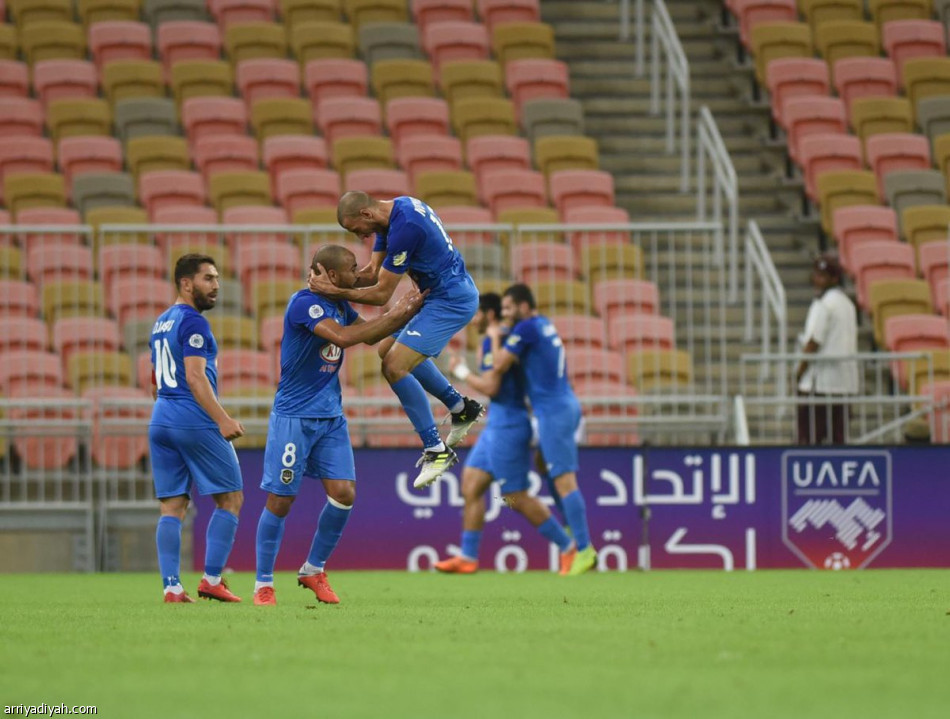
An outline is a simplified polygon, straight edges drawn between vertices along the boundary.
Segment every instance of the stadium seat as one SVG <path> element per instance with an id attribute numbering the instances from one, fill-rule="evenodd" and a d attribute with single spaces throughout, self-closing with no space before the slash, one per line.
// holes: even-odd
<path id="1" fill-rule="evenodd" d="M 853 275 L 853 257 L 865 243 L 885 241 L 895 242 L 899 240 L 897 225 L 897 216 L 892 208 L 875 205 L 853 205 L 835 210 L 832 216 L 833 236 L 838 244 L 838 252 L 842 267 Z"/>
<path id="2" fill-rule="evenodd" d="M 126 144 L 126 160 L 131 173 L 136 180 L 143 173 L 161 170 L 190 170 L 191 160 L 186 142 L 183 138 L 164 136 L 147 136 L 130 139 Z"/>
<path id="3" fill-rule="evenodd" d="M 340 178 L 336 171 L 325 169 L 288 169 L 280 174 L 277 179 L 277 197 L 280 204 L 292 218 L 300 210 L 312 208 L 327 207 L 336 208 L 341 191 Z"/>
<path id="4" fill-rule="evenodd" d="M 369 82 L 368 69 L 363 61 L 350 58 L 327 58 L 312 60 L 306 64 L 304 71 L 304 84 L 306 92 L 310 98 L 315 108 L 324 100 L 331 97 L 364 97 L 367 93 Z"/>
<path id="5" fill-rule="evenodd" d="M 399 59 L 423 59 L 418 28 L 414 24 L 403 22 L 374 22 L 365 24 L 358 28 L 357 37 L 359 53 L 369 67 L 380 61 Z"/>
<path id="6" fill-rule="evenodd" d="M 628 224 L 630 220 L 628 211 L 615 207 L 611 208 L 595 206 L 591 207 L 577 207 L 567 211 L 564 217 L 564 222 L 571 224 L 593 225 Z M 568 240 L 579 254 L 585 245 L 600 246 L 610 244 L 627 244 L 631 242 L 630 233 L 623 230 L 595 229 L 569 233 Z"/>
<path id="7" fill-rule="evenodd" d="M 109 309 L 121 327 L 130 322 L 141 320 L 152 320 L 165 311 L 174 299 L 174 285 L 165 279 L 122 276 L 113 279 L 109 297 Z"/>
<path id="8" fill-rule="evenodd" d="M 43 286 L 41 293 L 41 305 L 43 314 L 47 322 L 52 326 L 62 317 L 91 316 L 104 316 L 103 290 L 100 283 L 91 281 L 71 281 L 50 281 Z"/>
<path id="9" fill-rule="evenodd" d="M 12 60 L 0 59 L 0 97 L 27 97 L 29 93 L 29 73 L 27 65 L 24 63 Z"/>
<path id="10" fill-rule="evenodd" d="M 807 135 L 801 139 L 798 159 L 803 171 L 806 196 L 813 201 L 817 201 L 816 178 L 824 172 L 850 170 L 859 170 L 863 168 L 861 145 L 856 136 L 833 132 Z"/>
<path id="11" fill-rule="evenodd" d="M 947 230 L 950 225 L 950 207 L 942 205 L 918 205 L 905 208 L 900 215 L 901 234 L 904 240 L 919 250 L 925 244 L 933 242 L 947 242 Z"/>
<path id="12" fill-rule="evenodd" d="M 256 101 L 251 110 L 251 124 L 258 139 L 262 141 L 272 136 L 281 135 L 308 135 L 313 133 L 313 120 L 310 104 L 303 98 L 266 98 Z"/>
<path id="13" fill-rule="evenodd" d="M 285 171 L 293 169 L 323 169 L 327 167 L 329 160 L 326 144 L 322 138 L 302 135 L 278 135 L 266 139 L 262 146 L 262 153 L 264 164 L 268 171 L 271 178 L 273 195 L 277 196 L 277 179 Z"/>
<path id="14" fill-rule="evenodd" d="M 86 35 L 81 25 L 69 21 L 47 20 L 19 27 L 19 43 L 24 58 L 31 67 L 41 61 L 53 59 L 65 59 L 82 60 L 86 59 Z"/>
<path id="15" fill-rule="evenodd" d="M 579 275 L 573 250 L 568 244 L 552 242 L 529 242 L 517 244 L 511 248 L 511 271 L 517 281 L 533 286 L 538 282 L 553 281 L 565 281 L 577 279 Z"/>
<path id="16" fill-rule="evenodd" d="M 751 28 L 759 24 L 778 22 L 794 22 L 798 20 L 798 14 L 794 0 L 732 0 L 732 8 L 738 20 L 739 26 L 739 39 L 744 47 L 750 48 L 750 34 Z"/>
<path id="17" fill-rule="evenodd" d="M 630 244 L 620 244 L 609 242 L 593 243 L 582 247 L 578 253 L 581 260 L 581 270 L 583 275 L 593 282 L 609 279 L 638 278 L 642 276 L 644 264 L 641 247 Z M 576 252 L 578 246 L 573 245 Z"/>
<path id="18" fill-rule="evenodd" d="M 606 336 L 604 324 L 601 319 L 584 314 L 563 314 L 552 316 L 548 318 L 558 331 L 558 333 L 569 352 L 576 348 L 587 348 L 602 350 L 607 348 Z"/>
<path id="19" fill-rule="evenodd" d="M 506 23 L 533 23 L 540 20 L 540 0 L 477 0 L 476 4 L 480 18 L 492 29 L 498 25 Z"/>
<path id="20" fill-rule="evenodd" d="M 300 79 L 299 66 L 293 60 L 268 58 L 242 60 L 237 66 L 236 78 L 239 90 L 249 108 L 260 99 L 298 98 L 300 94 Z"/>
<path id="21" fill-rule="evenodd" d="M 480 195 L 488 205 L 494 215 L 506 209 L 529 207 L 545 207 L 547 203 L 544 174 L 536 171 L 508 169 L 495 171 L 482 175 L 479 179 Z"/>
<path id="22" fill-rule="evenodd" d="M 658 391 L 665 394 L 671 391 L 687 390 L 692 382 L 693 374 L 692 362 L 689 353 L 684 350 L 661 350 L 645 349 L 627 353 L 627 378 L 629 383 L 634 386 L 642 393 Z"/>
<path id="23" fill-rule="evenodd" d="M 140 0 L 78 0 L 77 5 L 78 15 L 87 29 L 103 22 L 128 21 L 138 20 L 140 12 Z"/>
<path id="24" fill-rule="evenodd" d="M 159 171 L 146 173 L 139 177 L 139 197 L 151 216 L 164 207 L 188 205 L 204 205 L 206 198 L 205 187 L 201 175 L 192 171 Z"/>
<path id="25" fill-rule="evenodd" d="M 56 244 L 50 242 L 33 245 L 28 252 L 26 260 L 27 276 L 40 286 L 52 281 L 81 280 L 92 280 L 94 275 L 94 267 L 92 249 L 86 246 L 68 243 Z"/>
<path id="26" fill-rule="evenodd" d="M 555 46 L 554 31 L 551 25 L 540 22 L 513 22 L 491 26 L 491 36 L 493 53 L 503 67 L 510 61 L 533 58 L 550 59 L 555 58 Z"/>
<path id="27" fill-rule="evenodd" d="M 22 398 L 51 400 L 45 404 L 10 408 L 9 420 L 25 423 L 43 420 L 53 426 L 40 435 L 14 437 L 13 444 L 25 470 L 47 472 L 64 470 L 77 455 L 78 447 L 75 425 L 71 420 L 78 419 L 78 410 L 64 403 L 74 398 L 72 392 L 57 386 L 37 384 L 27 381 L 10 392 L 11 398 Z M 56 424 L 66 424 L 58 435 L 55 428 Z"/>
<path id="28" fill-rule="evenodd" d="M 353 170 L 395 167 L 393 146 L 389 138 L 368 136 L 341 137 L 332 143 L 332 152 L 333 166 L 343 176 Z"/>
<path id="29" fill-rule="evenodd" d="M 218 213 L 213 209 L 204 205 L 188 204 L 182 205 L 171 205 L 160 208 L 150 215 L 151 221 L 158 225 L 176 226 L 181 225 L 213 225 L 218 223 Z M 163 254 L 167 254 L 170 248 L 176 241 L 178 233 L 168 234 L 164 232 L 155 232 L 155 241 Z M 186 238 L 192 239 L 209 244 L 217 242 L 218 238 L 218 233 L 211 234 L 182 230 Z"/>
<path id="30" fill-rule="evenodd" d="M 783 112 L 784 103 L 792 97 L 829 96 L 830 89 L 828 64 L 822 60 L 810 58 L 793 58 L 774 59 L 766 68 L 766 82 L 770 96 L 772 117 L 780 126 L 785 127 Z"/>
<path id="31" fill-rule="evenodd" d="M 263 280 L 254 284 L 251 289 L 250 298 L 254 316 L 261 320 L 271 316 L 283 316 L 285 310 L 290 297 L 301 288 L 299 280 Z"/>
<path id="32" fill-rule="evenodd" d="M 931 0 L 869 0 L 868 6 L 871 16 L 879 30 L 887 23 L 896 20 L 919 19 L 929 19 L 931 12 Z"/>
<path id="33" fill-rule="evenodd" d="M 184 60 L 176 63 L 171 70 L 171 84 L 175 100 L 182 109 L 187 100 L 194 98 L 221 97 L 230 98 L 233 91 L 233 78 L 230 65 L 226 62 L 218 60 Z"/>
<path id="34" fill-rule="evenodd" d="M 926 242 L 917 248 L 919 269 L 922 276 L 930 288 L 932 296 L 936 299 L 938 295 L 938 288 L 945 283 L 950 275 L 950 263 L 945 240 Z"/>
<path id="35" fill-rule="evenodd" d="M 95 173 L 117 172 L 121 170 L 123 165 L 123 156 L 121 144 L 114 137 L 78 136 L 62 138 L 58 144 L 58 164 L 64 176 L 67 188 L 71 187 L 74 178 L 82 174 Z"/>
<path id="36" fill-rule="evenodd" d="M 760 86 L 765 86 L 767 65 L 773 60 L 788 57 L 811 58 L 813 54 L 811 31 L 807 24 L 793 22 L 760 23 L 750 30 L 750 42 L 753 56 L 755 60 L 755 77 Z"/>
<path id="37" fill-rule="evenodd" d="M 559 314 L 591 314 L 591 307 L 589 287 L 585 283 L 578 281 L 547 281 L 539 282 L 533 287 L 539 313 L 549 316 Z"/>
<path id="38" fill-rule="evenodd" d="M 382 115 L 379 102 L 374 98 L 351 97 L 344 96 L 324 99 L 316 107 L 314 115 L 318 125 L 328 145 L 332 147 L 337 140 L 346 137 L 374 135 L 380 135 L 382 128 Z"/>
<path id="39" fill-rule="evenodd" d="M 202 174 L 206 182 L 214 175 L 220 172 L 254 171 L 259 167 L 258 152 L 258 144 L 253 138 L 237 135 L 228 134 L 226 135 L 210 135 L 195 145 L 193 156 L 197 168 Z"/>
<path id="40" fill-rule="evenodd" d="M 116 133 L 120 140 L 124 141 L 134 137 L 158 135 L 178 135 L 178 117 L 173 100 L 165 98 L 136 98 L 118 101 L 114 109 Z"/>
<path id="41" fill-rule="evenodd" d="M 937 170 L 919 170 L 917 171 L 906 171 L 892 172 L 884 178 L 884 190 L 889 205 L 901 216 L 902 211 L 906 208 L 918 205 L 926 205 L 943 204 L 947 203 L 946 182 L 944 178 Z"/>
<path id="42" fill-rule="evenodd" d="M 279 4 L 280 8 L 280 14 L 288 28 L 300 22 L 315 21 L 339 21 L 342 16 L 342 5 L 341 0 L 281 0 Z"/>
<path id="43" fill-rule="evenodd" d="M 676 344 L 674 323 L 672 319 L 664 316 L 652 314 L 631 314 L 624 316 L 617 316 L 608 325 L 607 339 L 610 349 L 617 350 L 626 353 L 644 350 L 674 350 Z"/>
<path id="44" fill-rule="evenodd" d="M 101 99 L 87 98 L 75 98 L 58 100 L 51 102 L 48 108 L 46 118 L 50 136 L 55 142 L 64 137 L 95 135 L 111 135 L 112 118 L 108 103 Z"/>
<path id="45" fill-rule="evenodd" d="M 478 202 L 475 177 L 472 173 L 464 171 L 452 171 L 448 172 L 421 172 L 416 176 L 414 195 L 437 210 L 443 206 L 478 206 Z"/>
<path id="46" fill-rule="evenodd" d="M 73 7 L 70 0 L 10 0 L 9 5 L 10 16 L 18 27 L 22 28 L 33 23 L 52 20 L 71 20 L 73 16 Z"/>
<path id="47" fill-rule="evenodd" d="M 583 378 L 587 380 L 610 382 L 623 382 L 625 373 L 624 368 L 624 360 L 620 353 L 601 347 L 565 346 L 565 354 L 567 370 L 571 378 Z"/>
<path id="48" fill-rule="evenodd" d="M 14 136 L 0 138 L 0 182 L 8 175 L 19 173 L 38 173 L 51 172 L 53 168 L 53 146 L 51 141 L 45 138 L 32 136 Z"/>
<path id="49" fill-rule="evenodd" d="M 523 138 L 507 135 L 483 135 L 470 138 L 465 144 L 467 164 L 477 176 L 483 176 L 488 173 L 500 170 L 513 169 L 531 169 L 531 151 L 528 142 Z"/>
<path id="50" fill-rule="evenodd" d="M 941 167 L 941 171 L 946 172 L 946 168 L 941 159 L 947 156 L 946 150 L 938 150 L 938 143 L 946 148 L 946 138 L 941 144 L 941 138 L 950 133 L 950 97 L 944 96 L 936 96 L 921 100 L 917 109 L 917 121 L 924 134 L 928 136 L 934 144 L 934 154 Z"/>
<path id="51" fill-rule="evenodd" d="M 277 5 L 269 0 L 208 0 L 208 9 L 219 25 L 223 33 L 230 25 L 260 22 L 268 22 L 272 20 Z"/>
<path id="52" fill-rule="evenodd" d="M 445 206 L 439 210 L 438 214 L 454 243 L 461 248 L 495 243 L 495 234 L 487 231 L 460 230 L 458 226 L 469 225 L 489 225 L 494 222 L 490 211 L 483 207 Z"/>
<path id="53" fill-rule="evenodd" d="M 0 23 L 0 58 L 7 60 L 16 60 L 18 56 L 18 49 L 17 34 L 14 26 L 7 24 Z"/>
<path id="54" fill-rule="evenodd" d="M 932 297 L 932 305 L 934 310 L 944 317 L 950 317 L 950 279 L 946 279 L 937 283 L 936 292 Z"/>
<path id="55" fill-rule="evenodd" d="M 581 103 L 575 99 L 537 99 L 526 102 L 521 108 L 521 123 L 529 140 L 533 142 L 542 137 L 554 135 L 584 135 L 584 115 Z"/>
<path id="56" fill-rule="evenodd" d="M 76 98 L 94 98 L 98 91 L 98 77 L 96 68 L 90 61 L 61 59 L 59 60 L 47 60 L 39 62 L 33 67 L 33 86 L 37 97 L 46 108 L 53 100 Z"/>
<path id="57" fill-rule="evenodd" d="M 111 62 L 102 69 L 101 76 L 101 81 L 106 98 L 113 105 L 120 100 L 131 98 L 156 97 L 161 98 L 165 96 L 165 86 L 163 70 L 159 63 L 153 61 L 131 60 L 118 60 Z"/>
<path id="58" fill-rule="evenodd" d="M 398 59 L 394 60 L 380 60 L 370 67 L 370 78 L 372 87 L 378 100 L 384 107 L 391 99 L 406 97 L 430 97 L 434 95 L 434 83 L 432 65 L 425 60 Z"/>
<path id="59" fill-rule="evenodd" d="M 301 252 L 294 244 L 265 240 L 248 240 L 237 243 L 235 258 L 237 271 L 241 284 L 248 289 L 261 280 L 282 280 L 301 281 Z"/>
<path id="60" fill-rule="evenodd" d="M 131 357 L 123 352 L 122 351 L 78 351 L 72 354 L 67 365 L 66 375 L 68 384 L 78 395 L 93 386 L 130 386 L 132 381 L 132 364 Z"/>
<path id="61" fill-rule="evenodd" d="M 66 197 L 64 180 L 63 176 L 55 173 L 26 173 L 7 175 L 3 180 L 4 190 L 3 195 L 6 206 L 16 219 L 20 211 L 34 207 L 62 207 L 66 205 Z"/>
<path id="62" fill-rule="evenodd" d="M 244 103 L 235 98 L 211 97 L 194 97 L 185 101 L 182 107 L 182 121 L 190 145 L 195 148 L 200 140 L 211 136 L 228 135 L 246 136 L 247 114 Z"/>
<path id="63" fill-rule="evenodd" d="M 556 225 L 559 221 L 559 216 L 556 210 L 547 206 L 537 206 L 533 207 L 515 207 L 502 210 L 494 215 L 498 223 L 515 225 L 517 241 L 522 243 L 541 242 L 563 242 L 563 234 L 559 231 L 527 231 L 524 226 L 541 224 Z M 503 244 L 511 244 L 514 240 L 508 237 L 507 233 L 503 233 L 498 237 Z"/>
<path id="64" fill-rule="evenodd" d="M 88 28 L 88 43 L 91 54 L 97 68 L 101 71 L 105 65 L 117 60 L 152 60 L 152 41 L 151 30 L 148 24 L 126 20 L 109 20 L 95 23 Z"/>
<path id="65" fill-rule="evenodd" d="M 19 248 L 8 245 L 0 246 L 0 278 L 18 280 L 23 277 L 23 254 Z M 70 247 L 76 247 L 76 245 L 67 245 Z"/>
<path id="66" fill-rule="evenodd" d="M 659 309 L 659 291 L 657 285 L 650 281 L 630 279 L 615 279 L 597 282 L 594 286 L 593 293 L 593 307 L 597 314 L 604 319 L 609 327 L 616 318 L 636 314 L 657 314 Z"/>
<path id="67" fill-rule="evenodd" d="M 40 305 L 36 286 L 29 282 L 17 280 L 6 280 L 0 279 L 0 310 L 5 317 L 34 317 L 38 314 Z"/>
<path id="68" fill-rule="evenodd" d="M 913 119 L 911 106 L 907 99 L 902 97 L 866 97 L 855 99 L 851 106 L 851 124 L 855 132 L 862 141 L 866 140 L 869 136 L 882 133 L 908 133 L 913 132 Z"/>
<path id="69" fill-rule="evenodd" d="M 57 320 L 52 329 L 52 345 L 55 352 L 61 357 L 64 369 L 68 367 L 72 356 L 77 352 L 101 351 L 114 352 L 120 348 L 121 342 L 118 325 L 114 320 L 102 317 L 70 317 Z"/>
<path id="70" fill-rule="evenodd" d="M 850 120 L 852 117 L 852 103 L 859 98 L 893 96 L 897 95 L 897 72 L 893 62 L 885 58 L 856 57 L 839 59 L 833 66 L 834 84 L 839 96 L 844 102 Z"/>
<path id="71" fill-rule="evenodd" d="M 931 165 L 929 142 L 925 136 L 906 133 L 881 133 L 868 138 L 865 144 L 865 151 L 868 163 L 878 177 L 879 183 L 879 194 L 884 197 L 883 179 L 886 174 L 893 171 L 930 169 Z"/>
<path id="72" fill-rule="evenodd" d="M 209 178 L 208 187 L 209 195 L 213 205 L 220 213 L 231 207 L 245 205 L 261 205 L 270 206 L 272 202 L 270 187 L 270 179 L 266 172 L 259 171 L 219 172 Z"/>
<path id="73" fill-rule="evenodd" d="M 840 208 L 853 205 L 873 205 L 879 203 L 876 178 L 872 172 L 866 171 L 834 171 L 825 173 L 816 178 L 816 189 L 819 200 L 822 230 L 829 235 L 831 231 L 831 219 L 835 211 Z"/>
<path id="74" fill-rule="evenodd" d="M 930 96 L 950 95 L 950 57 L 916 57 L 905 61 L 901 74 L 904 90 L 914 112 L 919 101 Z"/>
<path id="75" fill-rule="evenodd" d="M 335 22 L 302 22 L 294 25 L 290 28 L 290 42 L 295 58 L 304 66 L 314 60 L 334 58 L 354 58 L 356 45 L 353 27 L 347 23 Z"/>
<path id="76" fill-rule="evenodd" d="M 874 340 L 878 346 L 884 346 L 883 328 L 888 318 L 899 315 L 912 314 L 929 314 L 931 309 L 931 296 L 929 287 L 925 281 L 914 279 L 893 279 L 891 280 L 880 280 L 871 284 L 868 289 L 868 302 L 871 309 Z"/>
<path id="77" fill-rule="evenodd" d="M 800 0 L 798 5 L 813 31 L 819 25 L 828 21 L 851 20 L 855 21 L 864 20 L 864 5 L 862 0 Z"/>
<path id="78" fill-rule="evenodd" d="M 788 136 L 788 147 L 789 155 L 794 162 L 801 165 L 801 144 L 804 138 L 813 135 L 847 134 L 847 123 L 844 102 L 837 98 L 823 97 L 792 97 L 785 102 L 782 111 Z"/>
<path id="79" fill-rule="evenodd" d="M 0 317 L 0 356 L 7 352 L 18 351 L 44 352 L 48 349 L 49 341 L 49 333 L 46 323 L 34 317 L 24 317 L 5 314 Z"/>
<path id="80" fill-rule="evenodd" d="M 895 63 L 899 77 L 905 60 L 916 57 L 937 57 L 946 56 L 945 28 L 940 22 L 928 20 L 894 20 L 884 24 L 882 31 L 883 44 L 887 54 Z"/>
<path id="81" fill-rule="evenodd" d="M 149 448 L 147 436 L 131 435 L 111 429 L 114 425 L 134 420 L 141 423 L 151 416 L 151 399 L 148 393 L 139 388 L 115 386 L 89 387 L 82 394 L 82 399 L 92 402 L 93 435 L 91 445 L 92 459 L 96 466 L 112 470 L 125 470 L 132 469 L 147 457 Z"/>
<path id="82" fill-rule="evenodd" d="M 406 22 L 410 19 L 406 0 L 343 0 L 344 13 L 348 20 L 357 28 L 368 23 L 383 23 Z"/>
<path id="83" fill-rule="evenodd" d="M 135 205 L 135 184 L 132 178 L 128 173 L 119 172 L 85 173 L 72 180 L 72 193 L 73 203 L 84 216 L 90 210 L 98 207 L 131 205 Z"/>
<path id="84" fill-rule="evenodd" d="M 870 310 L 868 289 L 873 283 L 880 280 L 901 279 L 911 279 L 916 278 L 914 248 L 906 243 L 886 241 L 862 243 L 859 251 L 852 255 L 852 267 L 856 281 L 858 306 L 866 311 Z"/>
<path id="85" fill-rule="evenodd" d="M 434 69 L 437 74 L 444 63 L 453 61 L 486 60 L 490 58 L 491 49 L 488 31 L 485 25 L 470 20 L 468 21 L 445 21 L 428 25 L 423 34 L 423 45 L 432 63 Z"/>
<path id="86" fill-rule="evenodd" d="M 613 178 L 608 172 L 589 170 L 564 170 L 550 174 L 548 179 L 551 199 L 563 218 L 569 210 L 579 207 L 599 206 L 614 207 L 614 187 Z"/>
<path id="87" fill-rule="evenodd" d="M 168 77 L 171 77 L 171 68 L 180 61 L 214 61 L 220 58 L 222 39 L 219 29 L 214 23 L 192 20 L 179 20 L 160 23 L 156 30 L 156 40 L 160 56 Z"/>
<path id="88" fill-rule="evenodd" d="M 3 353 L 0 365 L 0 389 L 6 396 L 15 395 L 20 388 L 29 387 L 33 389 L 39 387 L 56 388 L 61 386 L 63 379 L 62 366 L 59 356 L 55 354 L 41 351 L 17 350 Z"/>
<path id="89" fill-rule="evenodd" d="M 599 156 L 596 142 L 593 138 L 573 136 L 546 136 L 536 140 L 534 144 L 534 156 L 537 167 L 545 175 L 549 177 L 551 173 L 563 170 L 599 170 Z"/>
<path id="90" fill-rule="evenodd" d="M 235 65 L 247 60 L 269 58 L 284 58 L 287 54 L 287 39 L 283 25 L 278 23 L 261 21 L 229 24 L 224 32 L 224 43 L 229 59 Z"/>
<path id="91" fill-rule="evenodd" d="M 107 297 L 111 297 L 112 284 L 114 280 L 125 277 L 142 278 L 153 278 L 160 279 L 164 277 L 165 264 L 163 256 L 158 248 L 151 245 L 136 244 L 117 244 L 105 245 L 99 248 L 98 259 L 98 273 Z"/>
<path id="92" fill-rule="evenodd" d="M 42 111 L 38 101 L 26 98 L 8 98 L 0 98 L 0 137 L 14 137 L 31 136 L 40 137 L 43 133 Z"/>
<path id="93" fill-rule="evenodd" d="M 265 226 L 283 227 L 287 226 L 285 231 L 263 231 L 253 230 L 228 232 L 226 239 L 227 246 L 232 254 L 237 254 L 240 247 L 250 244 L 278 243 L 282 245 L 287 245 L 289 225 L 287 212 L 282 208 L 269 206 L 255 205 L 257 206 L 233 206 L 221 213 L 221 223 L 227 225 Z"/>
<path id="94" fill-rule="evenodd" d="M 853 57 L 877 57 L 880 52 L 880 40 L 877 28 L 871 23 L 860 21 L 842 21 L 825 22 L 815 28 L 815 43 L 820 54 L 832 68 L 839 59 Z"/>
<path id="95" fill-rule="evenodd" d="M 323 206 L 300 209 L 293 213 L 292 218 L 293 224 L 330 225 L 337 228 L 336 210 L 336 206 Z M 365 249 L 364 245 L 361 245 Z"/>
<path id="96" fill-rule="evenodd" d="M 513 103 L 505 98 L 471 97 L 457 100 L 452 107 L 452 122 L 455 133 L 463 142 L 467 142 L 470 138 L 483 135 L 517 135 Z"/>
<path id="97" fill-rule="evenodd" d="M 439 70 L 439 84 L 445 99 L 452 107 L 459 99 L 477 97 L 504 97 L 504 88 L 501 67 L 497 62 L 489 60 L 467 61 L 446 62 Z"/>
<path id="98" fill-rule="evenodd" d="M 366 169 L 364 170 L 354 170 L 347 173 L 345 178 L 344 191 L 359 190 L 377 198 L 391 198 L 410 194 L 410 184 L 407 174 L 401 170 L 389 169 Z"/>
<path id="99" fill-rule="evenodd" d="M 37 207 L 23 210 L 16 215 L 17 222 L 21 225 L 47 226 L 66 225 L 82 225 L 82 219 L 78 211 L 72 208 L 60 207 Z M 65 243 L 74 244 L 81 244 L 83 240 L 80 234 L 65 231 L 53 232 L 20 232 L 19 237 L 19 244 L 27 254 L 34 245 L 50 242 L 57 244 Z"/>
<path id="100" fill-rule="evenodd" d="M 406 97 L 390 100 L 386 106 L 386 126 L 393 143 L 398 146 L 403 139 L 415 135 L 449 135 L 449 108 L 445 101 L 437 98 Z"/>
<path id="101" fill-rule="evenodd" d="M 397 162 L 408 174 L 412 182 L 421 172 L 438 171 L 452 171 L 461 170 L 463 165 L 461 143 L 457 138 L 441 134 L 435 135 L 421 134 L 403 138 L 398 145 L 396 150 Z"/>
<path id="102" fill-rule="evenodd" d="M 474 20 L 473 5 L 469 0 L 411 0 L 410 7 L 413 20 L 423 34 L 430 24 L 442 22 L 457 21 L 470 21 Z"/>
<path id="103" fill-rule="evenodd" d="M 205 0 L 144 0 L 143 14 L 153 27 L 157 27 L 170 21 L 206 21 L 208 17 Z"/>
<path id="104" fill-rule="evenodd" d="M 249 349 L 231 349 L 220 351 L 218 358 L 218 374 L 219 392 L 223 394 L 239 393 L 249 386 L 274 385 L 272 358 L 265 352 Z"/>
<path id="105" fill-rule="evenodd" d="M 945 350 L 950 348 L 946 318 L 931 314 L 906 314 L 889 317 L 884 325 L 885 346 L 889 352 L 912 352 L 924 350 Z M 922 371 L 921 362 L 909 361 L 892 362 L 891 370 L 903 390 L 908 388 L 908 370 Z M 919 381 L 914 384 L 920 385 Z"/>

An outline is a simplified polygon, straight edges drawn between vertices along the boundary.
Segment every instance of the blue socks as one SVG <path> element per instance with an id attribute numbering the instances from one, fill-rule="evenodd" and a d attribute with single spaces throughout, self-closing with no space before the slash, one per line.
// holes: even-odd
<path id="1" fill-rule="evenodd" d="M 169 516 L 161 516 L 158 522 L 156 532 L 156 539 L 159 567 L 162 577 L 164 588 L 180 584 L 180 552 L 182 523 L 177 517 Z"/>
<path id="2" fill-rule="evenodd" d="M 352 506 L 347 507 L 328 497 L 327 502 L 320 515 L 318 525 L 307 561 L 311 565 L 322 571 L 326 562 L 337 545 L 351 513 Z"/>
<path id="3" fill-rule="evenodd" d="M 415 430 L 419 435 L 426 448 L 439 446 L 442 441 L 436 426 L 426 393 L 419 381 L 411 374 L 390 385 L 401 403 Z"/>
<path id="4" fill-rule="evenodd" d="M 482 530 L 464 530 L 462 534 L 461 545 L 461 555 L 465 558 L 473 560 L 477 560 L 479 555 L 480 544 L 482 536 Z"/>
<path id="5" fill-rule="evenodd" d="M 425 391 L 442 402 L 450 411 L 456 410 L 460 412 L 464 405 L 464 399 L 440 371 L 432 359 L 428 358 L 413 369 L 411 373 L 419 382 Z"/>
<path id="6" fill-rule="evenodd" d="M 578 550 L 585 550 L 590 544 L 590 537 L 586 514 L 586 504 L 579 489 L 563 497 L 562 501 L 564 513 L 577 545 Z"/>
<path id="7" fill-rule="evenodd" d="M 217 508 L 213 513 L 208 525 L 206 538 L 205 573 L 211 577 L 220 576 L 232 548 L 238 524 L 238 517 L 225 510 Z"/>
<path id="8" fill-rule="evenodd" d="M 539 533 L 549 541 L 557 546 L 562 553 L 569 549 L 572 541 L 561 525 L 553 516 L 549 516 L 547 520 L 537 527 Z"/>
<path id="9" fill-rule="evenodd" d="M 284 518 L 274 514 L 265 507 L 261 514 L 257 530 L 256 547 L 256 558 L 257 566 L 256 581 L 261 582 L 273 582 L 274 567 L 284 531 Z"/>
<path id="10" fill-rule="evenodd" d="M 562 517 L 565 517 L 564 507 L 559 493 L 549 472 L 545 472 L 542 476 L 550 495 L 554 502 L 556 508 Z"/>

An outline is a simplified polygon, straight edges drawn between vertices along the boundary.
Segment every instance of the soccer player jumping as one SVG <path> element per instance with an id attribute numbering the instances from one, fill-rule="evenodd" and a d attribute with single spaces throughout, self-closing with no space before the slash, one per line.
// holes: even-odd
<path id="1" fill-rule="evenodd" d="M 401 331 L 389 346 L 383 348 L 382 371 L 423 442 L 424 452 L 416 466 L 422 466 L 413 486 L 419 488 L 431 484 L 459 460 L 453 449 L 485 411 L 481 404 L 459 394 L 430 359 L 442 351 L 453 336 L 468 324 L 478 308 L 478 292 L 461 256 L 454 246 L 436 213 L 419 199 L 403 196 L 390 200 L 375 200 L 364 192 L 352 191 L 344 194 L 339 201 L 337 215 L 340 226 L 362 238 L 376 237 L 371 263 L 359 271 L 356 288 L 341 288 L 333 285 L 324 272 L 310 277 L 309 289 L 328 298 L 381 306 L 388 303 L 403 275 L 408 273 L 419 289 L 429 291 L 420 311 Z M 439 399 L 452 413 L 452 429 L 443 444 L 425 392 Z"/>

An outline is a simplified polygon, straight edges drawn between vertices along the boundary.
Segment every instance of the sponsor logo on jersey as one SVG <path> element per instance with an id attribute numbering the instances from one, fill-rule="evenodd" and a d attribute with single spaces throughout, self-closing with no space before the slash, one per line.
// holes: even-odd
<path id="1" fill-rule="evenodd" d="M 392 261 L 394 266 L 399 267 L 405 264 L 407 259 L 407 252 L 405 251 L 398 254 L 394 255 Z"/>
<path id="2" fill-rule="evenodd" d="M 418 331 L 406 330 L 406 335 L 409 336 L 422 336 L 422 333 Z"/>
<path id="3" fill-rule="evenodd" d="M 314 304 L 309 307 L 308 313 L 310 317 L 314 319 L 318 319 L 324 315 L 324 310 L 322 306 L 318 304 Z"/>
<path id="4" fill-rule="evenodd" d="M 339 363 L 343 353 L 341 348 L 332 343 L 328 343 L 323 346 L 320 351 L 320 355 L 325 362 L 332 363 Z"/>
<path id="5" fill-rule="evenodd" d="M 197 333 L 191 335 L 188 341 L 190 346 L 194 348 L 202 348 L 204 345 L 204 337 Z"/>

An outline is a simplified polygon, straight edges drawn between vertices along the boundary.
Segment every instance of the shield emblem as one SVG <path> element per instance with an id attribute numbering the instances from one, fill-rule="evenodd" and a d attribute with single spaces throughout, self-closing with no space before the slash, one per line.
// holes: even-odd
<path id="1" fill-rule="evenodd" d="M 890 452 L 882 450 L 792 450 L 782 454 L 782 540 L 808 567 L 832 569 L 865 568 L 892 540 L 892 465 Z"/>

